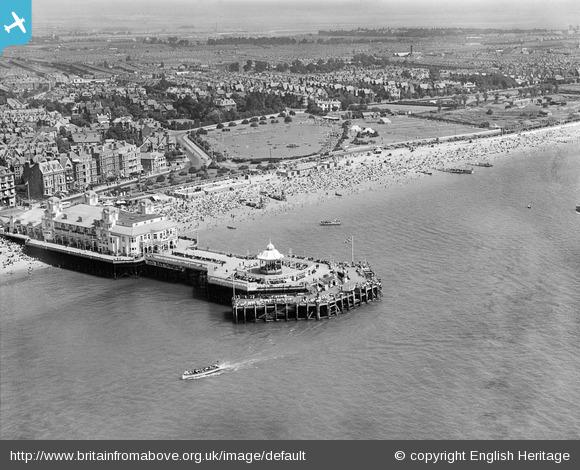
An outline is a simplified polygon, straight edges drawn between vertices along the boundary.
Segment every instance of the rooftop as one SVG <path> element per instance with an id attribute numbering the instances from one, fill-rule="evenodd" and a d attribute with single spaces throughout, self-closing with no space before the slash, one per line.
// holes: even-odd
<path id="1" fill-rule="evenodd" d="M 131 226 L 138 223 L 143 222 L 150 220 L 157 219 L 164 216 L 157 214 L 143 214 L 121 210 L 119 213 L 118 225 L 124 225 Z"/>
<path id="2" fill-rule="evenodd" d="M 167 220 L 161 220 L 154 222 L 143 225 L 137 226 L 133 226 L 115 225 L 111 230 L 111 234 L 116 234 L 130 236 L 137 236 L 149 233 L 158 232 L 169 229 L 174 228 L 176 224 L 174 222 Z"/>
<path id="3" fill-rule="evenodd" d="M 101 220 L 102 216 L 102 206 L 92 206 L 85 204 L 77 204 L 63 210 L 63 212 L 54 219 L 55 221 L 88 228 L 93 226 L 95 220 Z"/>

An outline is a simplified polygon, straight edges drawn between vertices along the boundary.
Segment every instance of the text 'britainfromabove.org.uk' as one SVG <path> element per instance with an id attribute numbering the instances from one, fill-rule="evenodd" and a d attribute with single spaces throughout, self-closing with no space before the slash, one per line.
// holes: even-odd
<path id="1" fill-rule="evenodd" d="M 151 451 L 141 452 L 103 451 L 50 452 L 41 450 L 35 452 L 23 451 L 10 451 L 10 460 L 24 463 L 35 462 L 126 462 L 138 461 L 149 462 L 155 461 L 162 462 L 180 462 L 187 461 L 198 464 L 210 462 L 241 462 L 245 463 L 262 462 L 306 462 L 306 451 L 283 451 L 265 450 L 257 452 L 239 452 L 220 450 L 197 452 L 155 452 Z"/>

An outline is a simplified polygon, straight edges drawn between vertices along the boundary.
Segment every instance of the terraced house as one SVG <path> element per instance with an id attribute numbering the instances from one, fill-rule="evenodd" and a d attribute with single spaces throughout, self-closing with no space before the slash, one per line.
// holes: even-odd
<path id="1" fill-rule="evenodd" d="M 12 207 L 15 206 L 15 187 L 14 174 L 6 167 L 0 165 L 0 206 L 8 206 Z"/>
<path id="2" fill-rule="evenodd" d="M 28 185 L 31 197 L 35 197 L 39 198 L 52 196 L 56 194 L 67 192 L 66 174 L 64 169 L 58 160 L 43 160 L 36 163 L 26 162 L 24 167 L 22 179 Z"/>

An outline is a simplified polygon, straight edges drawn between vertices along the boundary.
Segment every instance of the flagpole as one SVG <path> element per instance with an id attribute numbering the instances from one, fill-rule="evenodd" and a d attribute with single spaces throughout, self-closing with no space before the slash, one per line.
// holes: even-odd
<path id="1" fill-rule="evenodd" d="M 351 264 L 354 264 L 354 236 L 351 236 Z"/>

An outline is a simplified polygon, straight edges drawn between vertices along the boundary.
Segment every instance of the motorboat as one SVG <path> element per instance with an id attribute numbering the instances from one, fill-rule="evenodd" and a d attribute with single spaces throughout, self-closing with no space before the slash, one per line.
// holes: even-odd
<path id="1" fill-rule="evenodd" d="M 493 167 L 493 164 L 492 164 L 488 162 L 477 162 L 473 163 L 469 163 L 469 165 L 474 166 L 482 167 L 487 168 Z"/>
<path id="2" fill-rule="evenodd" d="M 217 374 L 225 369 L 225 365 L 220 363 L 216 363 L 209 366 L 197 369 L 186 370 L 182 375 L 182 380 L 194 379 L 198 379 L 206 377 Z"/>
<path id="3" fill-rule="evenodd" d="M 473 174 L 474 172 L 475 171 L 471 169 L 453 168 L 450 168 L 441 170 L 442 171 L 455 174 Z"/>
<path id="4" fill-rule="evenodd" d="M 336 218 L 332 220 L 324 220 L 320 221 L 320 225 L 323 226 L 332 226 L 341 225 L 341 223 L 340 219 Z"/>

